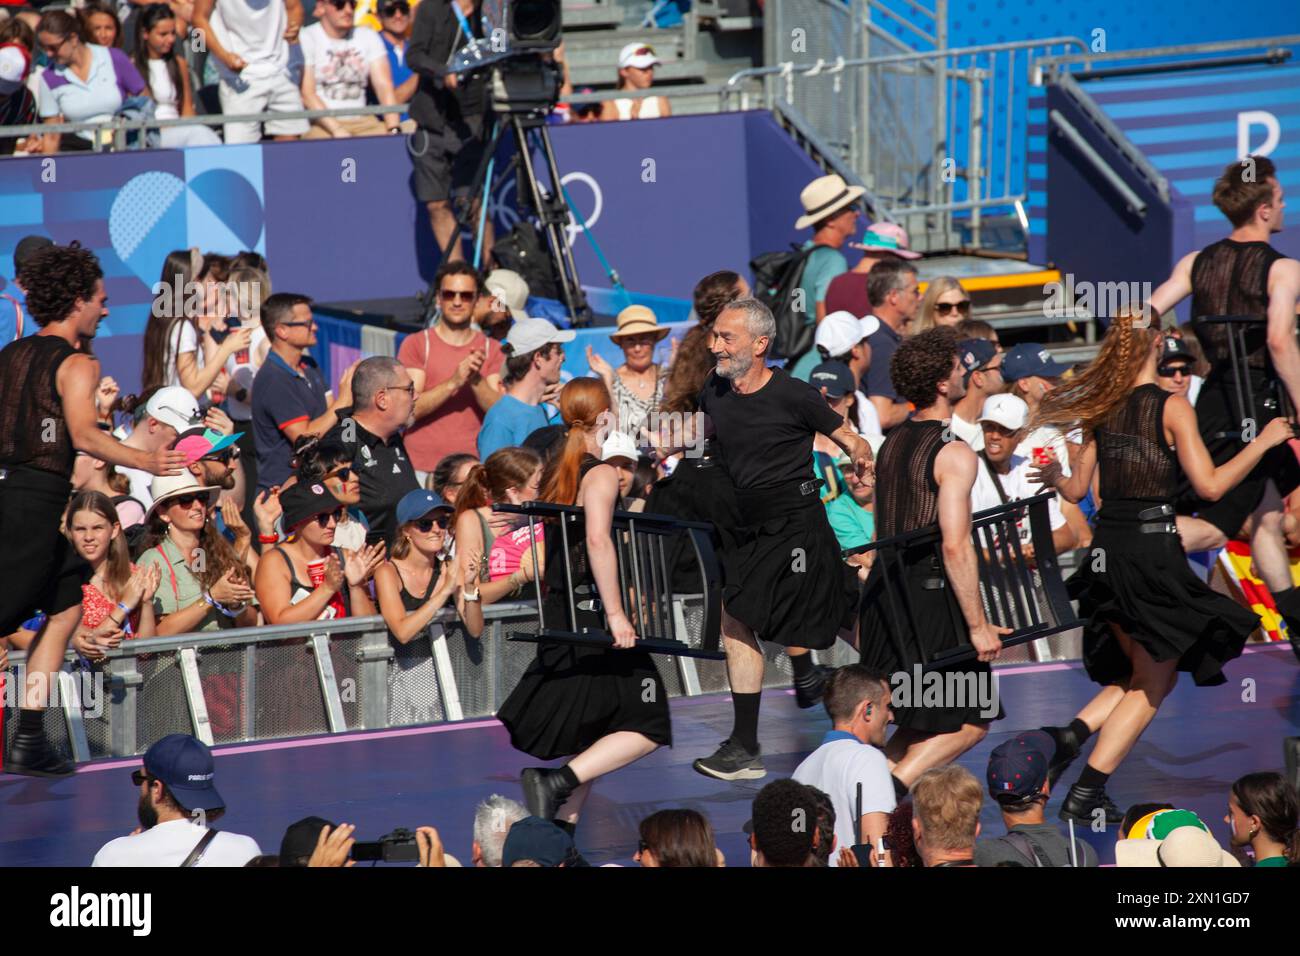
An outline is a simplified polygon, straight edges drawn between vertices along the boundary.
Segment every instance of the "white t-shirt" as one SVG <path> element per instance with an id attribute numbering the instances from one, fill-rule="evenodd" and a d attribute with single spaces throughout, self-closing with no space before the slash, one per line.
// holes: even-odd
<path id="1" fill-rule="evenodd" d="M 855 822 L 858 786 L 862 789 L 861 813 L 892 812 L 896 805 L 895 793 L 887 761 L 882 750 L 854 739 L 840 738 L 825 742 L 799 764 L 792 776 L 798 782 L 819 788 L 830 797 L 835 813 L 835 833 L 838 848 L 849 848 L 857 842 Z M 830 856 L 830 866 L 837 866 L 838 850 Z"/>
<path id="2" fill-rule="evenodd" d="M 859 434 L 863 437 L 876 436 L 883 437 L 883 431 L 881 426 L 878 412 L 867 396 L 860 389 L 856 394 L 857 423 Z"/>
<path id="3" fill-rule="evenodd" d="M 92 867 L 179 867 L 207 831 L 185 818 L 158 824 L 142 833 L 117 838 L 104 845 L 93 858 Z M 262 852 L 255 840 L 247 836 L 221 831 L 209 844 L 195 867 L 241 867 Z"/>
<path id="4" fill-rule="evenodd" d="M 161 59 L 149 59 L 148 64 L 148 74 L 147 81 L 156 105 L 155 116 L 159 120 L 179 118 L 179 92 L 175 87 L 165 61 Z"/>
<path id="5" fill-rule="evenodd" d="M 983 431 L 980 424 L 967 422 L 954 412 L 950 424 L 952 433 L 965 442 L 976 452 L 983 450 L 984 444 Z"/>
<path id="6" fill-rule="evenodd" d="M 1008 500 L 1020 500 L 1040 494 L 1040 487 L 1029 480 L 1028 473 L 1035 468 L 1030 460 L 1013 454 L 1010 460 L 1011 468 L 1007 474 L 998 476 Z M 978 463 L 977 475 L 971 494 L 972 514 L 1000 506 L 1002 502 L 988 465 L 982 457 Z M 1048 503 L 1050 526 L 1053 531 L 1067 523 L 1059 505 L 1059 496 L 1054 495 Z M 1028 542 L 1032 535 L 1026 518 L 1017 523 L 1021 541 Z"/>
<path id="7" fill-rule="evenodd" d="M 235 353 L 227 361 L 225 369 L 230 379 L 230 384 L 227 390 L 227 409 L 230 416 L 234 421 L 249 422 L 252 418 L 251 395 L 253 381 L 262 364 L 257 358 L 261 344 L 266 341 L 265 333 L 259 322 L 254 328 L 249 348 Z M 246 402 L 239 402 L 234 396 L 241 387 L 248 391 Z"/>
<path id="8" fill-rule="evenodd" d="M 355 26 L 348 37 L 334 38 L 327 35 L 319 21 L 302 30 L 300 39 L 305 65 L 313 69 L 316 91 L 326 106 L 333 109 L 361 106 L 365 105 L 370 66 L 375 60 L 386 59 L 386 50 L 377 32 L 368 27 Z"/>
<path id="9" fill-rule="evenodd" d="M 179 355 L 191 352 L 195 353 L 197 370 L 204 367 L 204 354 L 199 342 L 196 328 L 192 321 L 180 319 L 173 326 L 169 336 L 164 372 L 166 386 L 183 386 L 177 370 L 177 359 Z"/>
<path id="10" fill-rule="evenodd" d="M 116 472 L 127 477 L 130 485 L 128 494 L 140 502 L 146 511 L 152 506 L 151 484 L 154 477 L 152 473 L 139 469 L 123 466 L 117 466 Z"/>
<path id="11" fill-rule="evenodd" d="M 213 57 L 221 80 L 229 85 L 241 86 L 249 80 L 286 74 L 289 61 L 289 43 L 282 37 L 287 27 L 287 15 L 284 0 L 217 0 L 210 19 L 215 35 L 224 48 L 242 58 L 247 65 L 239 74 L 232 73 L 219 59 Z"/>

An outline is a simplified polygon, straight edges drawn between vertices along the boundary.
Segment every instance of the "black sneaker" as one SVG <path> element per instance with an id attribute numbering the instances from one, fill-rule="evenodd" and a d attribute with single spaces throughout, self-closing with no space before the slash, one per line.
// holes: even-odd
<path id="1" fill-rule="evenodd" d="M 826 686 L 833 669 L 822 665 L 814 665 L 812 672 L 804 682 L 795 680 L 794 685 L 797 706 L 802 709 L 808 709 L 820 704 L 824 696 Z"/>
<path id="2" fill-rule="evenodd" d="M 1081 825 L 1091 826 L 1095 819 L 1095 812 L 1098 808 L 1104 811 L 1107 826 L 1117 826 L 1123 822 L 1124 813 L 1105 793 L 1104 787 L 1083 787 L 1076 783 L 1071 788 L 1059 812 L 1060 819 L 1071 820 Z"/>
<path id="3" fill-rule="evenodd" d="M 761 758 L 761 747 L 759 753 L 750 753 L 739 744 L 729 739 L 724 741 L 716 752 L 708 757 L 695 760 L 692 766 L 699 773 L 718 779 L 730 781 L 734 780 L 759 779 L 767 774 Z"/>
<path id="4" fill-rule="evenodd" d="M 1055 742 L 1056 748 L 1050 760 L 1047 777 L 1050 787 L 1054 790 L 1057 781 L 1078 757 L 1083 745 L 1076 733 L 1068 727 L 1041 727 L 1041 731 L 1048 734 Z"/>

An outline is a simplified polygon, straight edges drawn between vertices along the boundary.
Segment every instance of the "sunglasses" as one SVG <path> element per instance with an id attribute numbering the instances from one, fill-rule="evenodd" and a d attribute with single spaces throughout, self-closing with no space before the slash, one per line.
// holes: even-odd
<path id="1" fill-rule="evenodd" d="M 430 533 L 435 526 L 444 530 L 449 526 L 450 520 L 448 516 L 444 514 L 433 518 L 424 518 L 417 521 L 413 524 L 420 533 Z"/>
<path id="2" fill-rule="evenodd" d="M 131 772 L 131 777 L 133 784 L 137 787 L 147 782 L 153 782 L 156 778 L 142 770 L 136 770 Z"/>
<path id="3" fill-rule="evenodd" d="M 329 0 L 331 6 L 338 10 L 344 9 L 348 7 L 356 8 L 356 0 Z"/>
<path id="4" fill-rule="evenodd" d="M 1172 378 L 1180 376 L 1190 377 L 1192 373 L 1189 366 L 1180 364 L 1176 365 L 1162 365 L 1158 367 L 1157 372 L 1160 377 L 1167 378 Z"/>
<path id="5" fill-rule="evenodd" d="M 210 496 L 205 493 L 185 493 L 174 497 L 169 500 L 169 505 L 177 505 L 184 508 L 190 507 L 196 502 L 201 502 L 206 508 L 210 503 Z"/>
<path id="6" fill-rule="evenodd" d="M 341 481 L 345 482 L 351 479 L 353 472 L 352 466 L 345 466 L 327 474 L 325 478 L 336 478 Z"/>
<path id="7" fill-rule="evenodd" d="M 339 507 L 337 510 L 316 515 L 315 518 L 317 525 L 322 529 L 327 528 L 332 521 L 337 525 L 342 519 L 345 509 Z"/>
<path id="8" fill-rule="evenodd" d="M 240 452 L 237 447 L 232 446 L 222 451 L 205 457 L 201 460 L 218 462 L 222 464 L 229 464 L 234 460 L 238 460 L 240 456 Z"/>
<path id="9" fill-rule="evenodd" d="M 455 301 L 457 300 L 470 302 L 475 301 L 478 297 L 478 291 L 450 290 L 443 289 L 439 291 L 440 298 L 444 301 Z"/>
<path id="10" fill-rule="evenodd" d="M 969 316 L 971 305 L 970 299 L 966 299 L 955 303 L 941 302 L 935 304 L 935 309 L 938 314 L 946 316 L 953 312 L 954 308 L 961 316 Z"/>
<path id="11" fill-rule="evenodd" d="M 381 9 L 381 16 L 392 16 L 399 13 L 406 15 L 410 15 L 410 7 L 408 3 L 404 2 L 385 4 Z"/>

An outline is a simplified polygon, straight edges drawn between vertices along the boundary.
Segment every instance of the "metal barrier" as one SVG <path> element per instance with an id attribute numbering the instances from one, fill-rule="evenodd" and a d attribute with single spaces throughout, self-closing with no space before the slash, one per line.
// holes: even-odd
<path id="1" fill-rule="evenodd" d="M 978 564 L 980 594 L 986 617 L 995 626 L 1009 628 L 1012 632 L 1002 638 L 1003 647 L 1011 648 L 1073 629 L 1080 625 L 1067 595 L 1053 542 L 1047 505 L 1055 493 L 1048 492 L 979 512 L 972 517 L 972 540 Z M 914 565 L 918 553 L 928 556 L 939 589 L 951 589 L 943 564 L 941 532 L 937 523 L 879 541 L 845 553 L 876 552 L 881 604 L 902 660 L 911 658 L 902 644 L 908 640 L 915 644 L 915 659 L 926 667 L 942 667 L 977 656 L 974 647 L 966 642 L 929 660 L 918 630 L 917 615 L 905 582 L 909 563 Z M 1035 557 L 1032 566 L 1021 546 L 1018 523 L 1028 520 Z M 949 601 L 950 625 L 957 634 L 968 630 L 954 599 Z"/>

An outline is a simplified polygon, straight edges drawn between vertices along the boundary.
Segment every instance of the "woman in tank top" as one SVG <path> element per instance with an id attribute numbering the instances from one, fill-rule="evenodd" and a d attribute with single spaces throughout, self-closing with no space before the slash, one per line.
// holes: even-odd
<path id="1" fill-rule="evenodd" d="M 648 90 L 653 84 L 655 66 L 662 65 L 653 48 L 646 44 L 630 43 L 620 51 L 617 90 Z M 642 98 L 620 98 L 605 102 L 602 107 L 601 120 L 621 120 L 666 117 L 671 115 L 671 108 L 667 99 L 661 95 Z"/>
<path id="2" fill-rule="evenodd" d="M 454 521 L 458 575 L 465 585 L 458 600 L 458 609 L 467 631 L 477 638 L 485 627 L 481 606 L 520 595 L 526 582 L 535 580 L 528 526 L 514 516 L 508 517 L 492 512 L 491 503 L 517 504 L 538 499 L 542 468 L 540 457 L 529 448 L 507 447 L 494 452 L 485 462 L 472 468 L 458 494 Z M 542 542 L 536 541 L 540 559 Z"/>
<path id="3" fill-rule="evenodd" d="M 195 116 L 189 69 L 176 50 L 178 35 L 177 21 L 171 7 L 161 2 L 139 8 L 136 21 L 133 60 L 156 104 L 155 118 L 161 120 Z M 211 127 L 201 125 L 164 127 L 160 129 L 162 148 L 178 148 L 192 146 L 221 145 L 221 139 Z"/>

